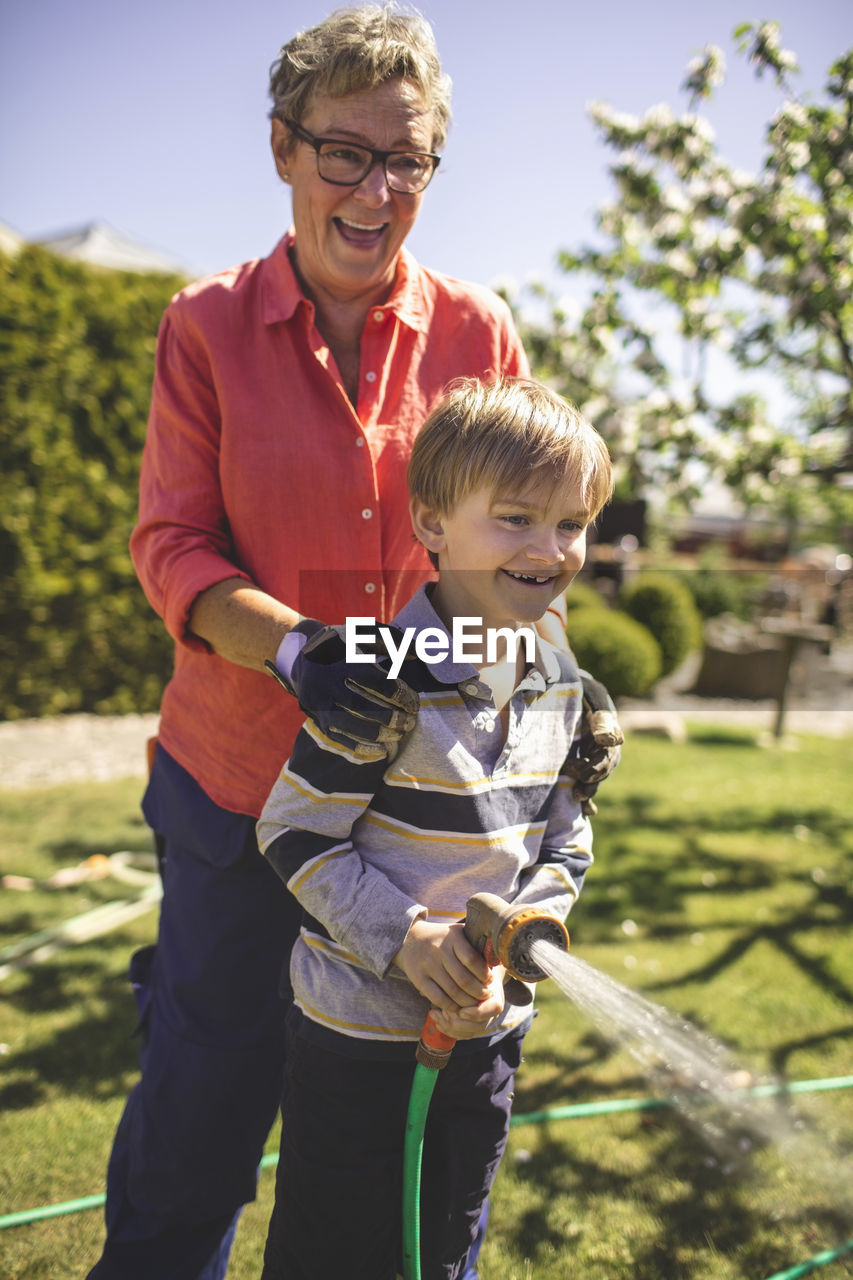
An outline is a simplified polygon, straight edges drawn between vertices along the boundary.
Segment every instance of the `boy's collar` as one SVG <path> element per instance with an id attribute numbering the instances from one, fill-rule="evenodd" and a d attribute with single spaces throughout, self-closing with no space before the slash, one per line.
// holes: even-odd
<path id="1" fill-rule="evenodd" d="M 433 676 L 442 684 L 460 686 L 470 696 L 486 699 L 491 697 L 491 689 L 480 677 L 480 672 L 474 664 L 453 662 L 450 647 L 447 657 L 428 665 Z M 421 587 L 396 616 L 393 625 L 402 629 L 413 626 L 418 632 L 428 628 L 438 628 L 450 638 L 448 629 L 433 607 L 429 597 L 429 589 L 435 584 L 429 583 Z M 534 688 L 557 682 L 561 679 L 561 670 L 552 646 L 542 640 L 537 633 L 534 663 L 519 683 L 519 687 L 527 683 Z M 400 675 L 405 679 L 405 667 Z"/>

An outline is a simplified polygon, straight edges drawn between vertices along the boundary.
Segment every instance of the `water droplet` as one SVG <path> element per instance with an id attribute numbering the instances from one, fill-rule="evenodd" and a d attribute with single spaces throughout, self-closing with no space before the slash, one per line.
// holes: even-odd
<path id="1" fill-rule="evenodd" d="M 745 1089 L 752 1085 L 753 1081 L 753 1075 L 747 1070 L 741 1069 L 731 1073 L 726 1082 L 727 1086 L 733 1089 Z"/>

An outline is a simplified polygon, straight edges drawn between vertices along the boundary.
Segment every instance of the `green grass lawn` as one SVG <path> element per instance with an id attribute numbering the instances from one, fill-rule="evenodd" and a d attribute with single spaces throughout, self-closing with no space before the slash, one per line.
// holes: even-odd
<path id="1" fill-rule="evenodd" d="M 686 746 L 638 736 L 629 741 L 621 767 L 599 797 L 595 866 L 570 926 L 575 954 L 712 1034 L 749 1070 L 790 1081 L 845 1076 L 853 1072 L 853 948 L 850 941 L 853 804 L 851 741 L 799 737 L 796 750 L 758 747 L 749 734 L 694 727 Z M 801 1119 L 805 1156 L 788 1157 L 769 1145 L 733 1169 L 723 1168 L 675 1108 L 515 1125 L 494 1193 L 481 1280 L 765 1280 L 853 1237 L 853 1089 L 800 1094 L 789 1103 Z M 130 950 L 154 938 L 155 911 L 127 926 L 7 978 L 0 986 L 0 1214 L 101 1192 L 113 1129 L 135 1074 L 134 1008 L 125 973 Z M 151 848 L 138 811 L 139 783 L 132 781 L 0 794 L 0 870 L 41 879 L 94 853 Z M 606 1040 L 548 981 L 539 987 L 540 1014 L 528 1039 L 515 1102 L 516 1115 L 573 1103 L 654 1095 L 660 1086 L 645 1078 L 631 1054 Z M 0 1231 L 0 1273 L 9 1280 L 81 1277 L 96 1259 L 103 1227 L 98 1209 Z M 67 890 L 0 891 L 1 946 L 133 890 L 108 879 Z M 231 1265 L 238 1280 L 258 1275 L 274 1178 L 265 1172 L 257 1201 L 244 1212 Z M 853 1252 L 814 1273 L 832 1280 L 853 1275 Z"/>

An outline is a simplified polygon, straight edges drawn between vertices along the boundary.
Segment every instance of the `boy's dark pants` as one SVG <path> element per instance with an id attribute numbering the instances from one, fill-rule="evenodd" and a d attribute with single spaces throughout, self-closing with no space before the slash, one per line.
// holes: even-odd
<path id="1" fill-rule="evenodd" d="M 263 1280 L 392 1280 L 402 1269 L 402 1167 L 406 1116 L 414 1069 L 414 1045 L 410 1061 L 367 1060 L 343 1056 L 294 1034 L 289 1040 L 282 1108 L 282 1145 L 277 1174 L 275 1206 L 267 1239 Z M 421 1188 L 421 1263 L 423 1280 L 459 1280 L 507 1139 L 514 1077 L 521 1058 L 522 1033 L 510 1033 L 491 1046 L 455 1053 L 437 1078 L 426 1125 Z"/>

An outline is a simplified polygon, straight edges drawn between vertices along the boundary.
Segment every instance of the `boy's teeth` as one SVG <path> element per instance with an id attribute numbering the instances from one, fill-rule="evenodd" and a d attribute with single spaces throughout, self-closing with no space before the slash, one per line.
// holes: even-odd
<path id="1" fill-rule="evenodd" d="M 508 571 L 509 575 L 519 580 L 526 581 L 533 581 L 540 584 L 545 583 L 550 580 L 548 576 L 540 577 L 532 575 L 526 575 L 518 572 Z"/>

